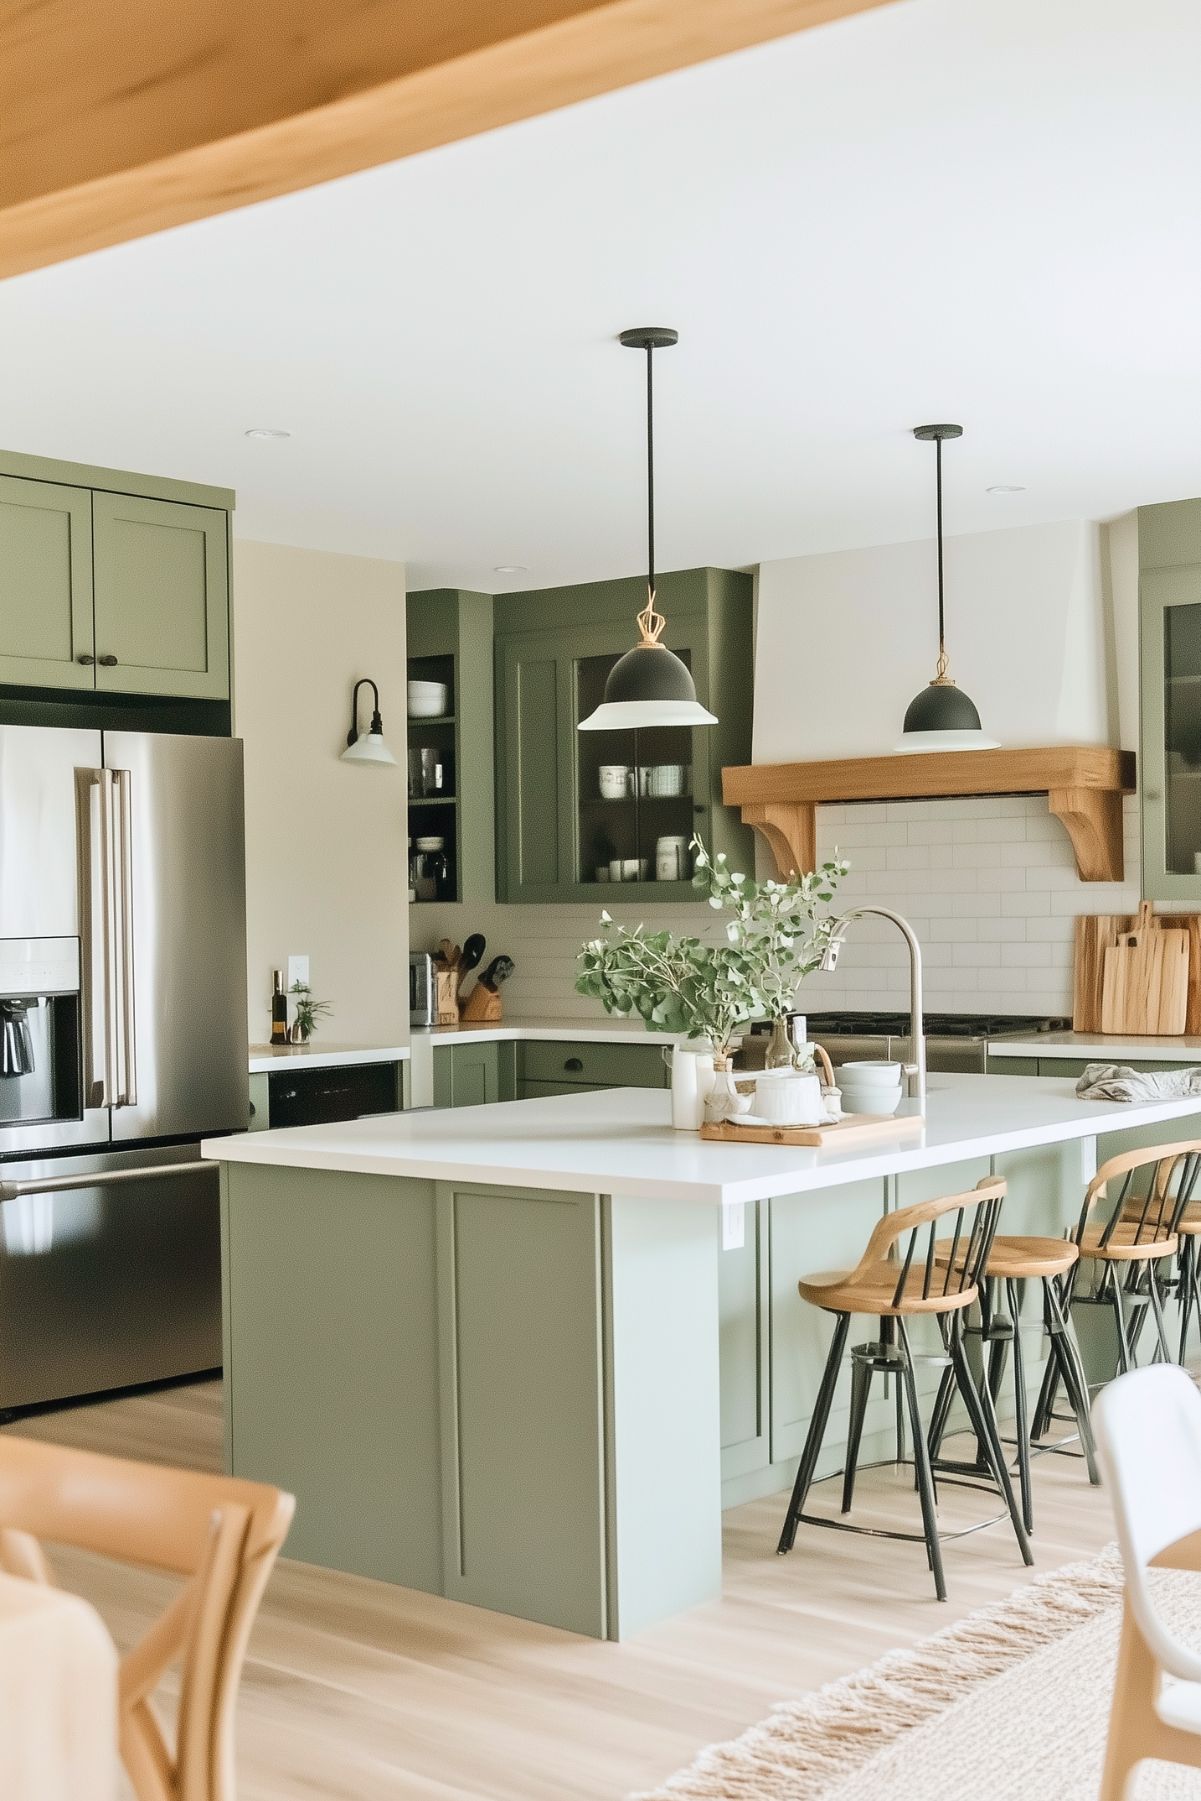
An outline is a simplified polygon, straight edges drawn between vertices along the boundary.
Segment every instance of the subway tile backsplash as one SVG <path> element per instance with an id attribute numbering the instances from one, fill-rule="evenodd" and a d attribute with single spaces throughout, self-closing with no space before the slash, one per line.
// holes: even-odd
<path id="1" fill-rule="evenodd" d="M 1134 796 L 1125 800 L 1125 883 L 1085 885 L 1078 880 L 1068 836 L 1040 796 L 827 806 L 818 815 L 818 854 L 841 850 L 853 867 L 840 892 L 843 903 L 869 902 L 891 906 L 911 919 L 922 945 L 926 969 L 926 1006 L 932 1011 L 1066 1015 L 1071 1013 L 1073 922 L 1078 913 L 1134 913 L 1139 899 L 1138 811 Z M 505 990 L 505 1015 L 512 1020 L 596 1018 L 598 1007 L 574 991 L 575 955 L 581 941 L 594 934 L 601 905 L 629 922 L 711 936 L 716 915 L 704 905 L 628 908 L 616 887 L 598 892 L 597 907 L 418 907 L 410 915 L 413 948 L 431 948 L 443 934 L 459 941 L 476 929 L 486 933 L 490 955 L 504 951 L 516 958 L 517 972 Z M 836 971 L 807 978 L 800 1003 L 810 1009 L 899 1007 L 906 1003 L 909 967 L 900 935 L 885 921 L 867 919 L 852 929 Z"/>

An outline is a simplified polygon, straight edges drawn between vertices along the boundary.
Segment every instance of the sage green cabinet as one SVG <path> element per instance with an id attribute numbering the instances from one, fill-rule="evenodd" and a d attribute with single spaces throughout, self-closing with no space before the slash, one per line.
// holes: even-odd
<path id="1" fill-rule="evenodd" d="M 92 581 L 92 496 L 89 491 L 53 483 L 0 475 L 0 682 L 31 686 L 78 689 L 94 687 L 94 651 Z"/>
<path id="2" fill-rule="evenodd" d="M 222 700 L 229 695 L 229 586 L 226 514 L 216 509 L 124 494 L 96 493 L 92 498 L 94 549 L 94 606 L 97 688 L 108 691 Z"/>
<path id="3" fill-rule="evenodd" d="M 456 1107 L 480 1105 L 514 1098 L 513 1045 L 505 1042 L 485 1041 L 478 1043 L 436 1046 L 433 1052 L 434 1074 L 434 1106 L 439 1107 Z"/>
<path id="4" fill-rule="evenodd" d="M 1142 817 L 1143 893 L 1147 899 L 1190 909 L 1201 907 L 1201 878 L 1196 861 L 1201 852 L 1201 498 L 1138 509 L 1140 585 L 1140 782 Z"/>
<path id="5" fill-rule="evenodd" d="M 629 1086 L 663 1088 L 670 1086 L 670 1073 L 661 1043 L 634 1044 L 535 1040 L 522 1042 L 517 1046 L 519 1075 L 522 1080 L 576 1087 L 618 1087 Z"/>
<path id="6" fill-rule="evenodd" d="M 410 756 L 408 815 L 409 837 L 442 837 L 449 870 L 444 894 L 418 894 L 417 903 L 490 902 L 495 898 L 493 764 L 493 597 L 482 593 L 443 589 L 409 594 L 406 619 L 408 678 L 445 683 L 448 691 L 448 705 L 443 718 L 407 720 L 407 746 Z M 426 779 L 413 752 L 431 751 L 441 782 Z"/>
<path id="7" fill-rule="evenodd" d="M 696 899 L 686 871 L 680 880 L 655 880 L 656 847 L 660 838 L 689 839 L 694 832 L 740 867 L 752 866 L 751 831 L 721 803 L 721 768 L 750 760 L 753 634 L 751 578 L 737 572 L 703 569 L 665 574 L 658 583 L 658 601 L 668 620 L 665 642 L 692 670 L 699 700 L 718 716 L 718 726 L 580 734 L 577 727 L 601 699 L 608 670 L 635 642 L 634 616 L 645 602 L 645 585 L 635 578 L 510 596 L 496 608 L 497 874 L 499 898 L 512 902 L 676 901 Z M 600 770 L 607 765 L 627 771 L 623 791 L 612 798 L 601 793 Z M 637 868 L 637 878 L 615 887 L 606 879 L 613 861 Z"/>
<path id="8" fill-rule="evenodd" d="M 0 452 L 0 684 L 78 694 L 136 695 L 224 703 L 230 696 L 229 613 L 229 513 L 234 498 L 228 491 Z"/>

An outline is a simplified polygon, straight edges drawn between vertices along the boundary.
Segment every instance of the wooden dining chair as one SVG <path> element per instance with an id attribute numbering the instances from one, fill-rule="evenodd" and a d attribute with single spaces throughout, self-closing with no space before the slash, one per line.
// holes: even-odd
<path id="1" fill-rule="evenodd" d="M 263 1590 L 294 1513 L 294 1497 L 266 1485 L 78 1451 L 0 1434 L 0 1567 L 17 1576 L 55 1584 L 39 1540 L 79 1547 L 124 1562 L 150 1566 L 188 1578 L 170 1606 L 121 1661 L 118 1698 L 119 1749 L 139 1801 L 235 1801 L 233 1750 L 234 1705 L 249 1634 Z M 169 1666 L 178 1660 L 182 1670 L 173 1750 L 151 1703 L 152 1692 Z"/>
<path id="2" fill-rule="evenodd" d="M 1114 1510 L 1126 1581 L 1122 1631 L 1099 1801 L 1126 1801 L 1138 1764 L 1148 1757 L 1201 1769 L 1201 1656 L 1176 1636 L 1161 1611 L 1147 1573 L 1154 1568 L 1201 1572 L 1201 1396 L 1190 1377 L 1176 1365 L 1158 1365 L 1119 1376 L 1099 1397 L 1094 1410 L 1098 1447 Z M 1164 1675 L 1177 1679 L 1165 1690 Z"/>

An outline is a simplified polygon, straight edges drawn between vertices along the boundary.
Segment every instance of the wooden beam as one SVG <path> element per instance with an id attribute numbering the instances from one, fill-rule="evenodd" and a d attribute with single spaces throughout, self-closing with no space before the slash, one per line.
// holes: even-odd
<path id="1" fill-rule="evenodd" d="M 1082 881 L 1121 881 L 1124 873 L 1122 796 L 1135 788 L 1135 754 L 1104 746 L 1054 746 L 1034 749 L 951 752 L 724 768 L 722 797 L 727 805 L 740 806 L 743 820 L 757 829 L 767 842 L 782 877 L 816 866 L 816 809 L 820 804 L 992 795 L 1047 794 L 1050 811 L 1064 822 Z"/>
<path id="2" fill-rule="evenodd" d="M 885 3 L 889 0 L 455 0 L 169 0 L 28 0 L 0 15 L 0 277 L 339 177 Z"/>

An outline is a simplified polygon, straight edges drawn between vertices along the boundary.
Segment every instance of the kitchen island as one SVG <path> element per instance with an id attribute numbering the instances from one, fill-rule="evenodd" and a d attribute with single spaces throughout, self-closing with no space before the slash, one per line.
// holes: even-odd
<path id="1" fill-rule="evenodd" d="M 795 1294 L 799 1274 L 855 1262 L 880 1211 L 1004 1174 L 1010 1186 L 1001 1229 L 1058 1233 L 1073 1219 L 1096 1160 L 1126 1145 L 1201 1136 L 1197 1100 L 1131 1105 L 1078 1101 L 1071 1080 L 953 1075 L 932 1077 L 925 1125 L 905 1125 L 856 1151 L 716 1144 L 670 1130 L 668 1094 L 626 1089 L 209 1140 L 203 1153 L 221 1162 L 227 1455 L 234 1473 L 281 1483 L 299 1497 L 290 1554 L 600 1637 L 620 1638 L 720 1592 L 722 1506 L 788 1486 L 805 1431 L 829 1329 Z M 840 1452 L 837 1410 L 828 1441 L 833 1462 Z M 880 1414 L 868 1426 L 884 1442 Z"/>

